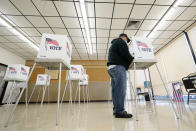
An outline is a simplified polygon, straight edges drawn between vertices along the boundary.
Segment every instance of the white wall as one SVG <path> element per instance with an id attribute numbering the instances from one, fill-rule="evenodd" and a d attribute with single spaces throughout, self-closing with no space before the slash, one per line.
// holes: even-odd
<path id="1" fill-rule="evenodd" d="M 14 64 L 21 64 L 25 65 L 25 59 L 21 58 L 21 57 L 16 55 L 11 52 L 7 51 L 7 50 L 0 47 L 0 63 L 7 64 L 5 65 Z"/>
<path id="2" fill-rule="evenodd" d="M 169 90 L 172 91 L 172 83 L 177 81 L 181 81 L 181 79 L 191 73 L 196 72 L 196 70 L 194 62 L 191 54 L 185 37 L 184 34 L 178 38 L 174 41 L 170 43 L 159 51 L 156 55 L 155 55 L 158 62 L 158 65 L 165 80 L 166 80 L 167 77 L 169 88 Z M 152 82 L 155 95 L 166 95 L 166 93 L 162 83 L 160 79 L 156 70 L 155 66 L 152 66 L 150 69 Z M 194 45 L 195 46 L 196 42 L 195 38 L 193 38 L 196 34 L 196 28 L 192 28 L 192 29 L 188 31 L 189 36 L 191 36 L 190 40 L 191 40 L 192 45 Z M 184 93 L 186 93 L 185 90 Z M 164 67 L 165 65 L 165 69 Z"/>

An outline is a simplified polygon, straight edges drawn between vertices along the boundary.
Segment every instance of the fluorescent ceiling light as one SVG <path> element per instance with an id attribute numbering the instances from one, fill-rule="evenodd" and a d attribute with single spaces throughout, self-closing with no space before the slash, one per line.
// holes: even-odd
<path id="1" fill-rule="evenodd" d="M 167 23 L 163 22 L 173 15 L 175 15 L 176 7 L 177 7 L 184 1 L 186 0 L 177 0 L 174 4 L 165 15 L 164 15 L 162 19 L 150 34 L 148 37 L 149 38 L 154 38 L 156 34 L 156 31 L 160 28 L 165 26 L 166 24 Z"/>
<path id="2" fill-rule="evenodd" d="M 6 27 L 7 27 L 8 30 L 19 37 L 20 39 L 28 43 L 30 47 L 31 47 L 37 51 L 39 50 L 39 47 L 33 43 L 28 39 L 21 33 L 19 31 L 12 27 L 13 26 L 14 26 L 13 22 L 12 22 L 6 17 L 2 15 L 0 18 L 0 24 Z"/>
<path id="3" fill-rule="evenodd" d="M 88 44 L 88 50 L 89 54 L 92 54 L 92 45 L 90 33 L 88 22 L 87 17 L 86 11 L 85 4 L 84 0 L 80 0 L 80 8 L 82 13 L 83 19 L 84 24 L 85 28 L 86 35 Z"/>

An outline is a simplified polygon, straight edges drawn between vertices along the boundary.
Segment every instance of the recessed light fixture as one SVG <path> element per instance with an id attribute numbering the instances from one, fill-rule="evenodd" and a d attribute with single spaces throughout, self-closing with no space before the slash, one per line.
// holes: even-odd
<path id="1" fill-rule="evenodd" d="M 85 28 L 86 35 L 88 44 L 87 48 L 88 46 L 88 50 L 89 54 L 92 54 L 92 45 L 90 33 L 89 26 L 88 22 L 87 17 L 86 9 L 84 0 L 80 0 L 80 7 L 82 15 Z"/>
<path id="2" fill-rule="evenodd" d="M 175 15 L 174 12 L 176 11 L 176 7 L 177 7 L 185 0 L 178 0 L 172 5 L 174 6 L 170 7 L 169 11 L 164 15 L 162 19 L 156 26 L 153 30 L 148 36 L 148 38 L 152 38 L 156 36 L 158 34 L 154 31 L 156 31 L 160 28 L 166 25 L 166 24 L 167 23 L 163 22 L 173 15 Z"/>
<path id="3" fill-rule="evenodd" d="M 0 19 L 0 24 L 4 26 L 11 32 L 16 35 L 22 40 L 29 44 L 29 46 L 36 50 L 37 52 L 39 49 L 39 47 L 33 43 L 28 39 L 21 33 L 17 30 L 14 28 L 12 27 L 16 25 L 12 24 L 14 23 L 12 22 L 5 16 L 0 13 L 1 14 Z"/>

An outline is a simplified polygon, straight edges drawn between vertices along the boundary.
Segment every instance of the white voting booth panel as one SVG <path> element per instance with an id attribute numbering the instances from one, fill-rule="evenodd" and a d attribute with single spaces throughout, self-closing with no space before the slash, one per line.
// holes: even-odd
<path id="1" fill-rule="evenodd" d="M 150 66 L 155 65 L 159 74 L 161 80 L 163 84 L 168 96 L 169 96 L 169 91 L 168 93 L 167 85 L 164 81 L 159 69 L 156 63 L 158 63 L 157 62 L 154 56 L 153 48 L 151 42 L 151 40 L 147 38 L 136 37 L 132 37 L 133 45 L 132 51 L 131 49 L 130 52 L 134 57 L 135 58 L 129 68 L 130 69 L 134 70 L 134 86 L 132 86 L 133 92 L 135 92 L 135 98 L 136 102 L 135 106 L 136 114 L 136 120 L 138 120 L 137 101 L 138 98 L 136 88 L 136 70 L 144 70 L 149 68 Z M 173 111 L 174 111 L 176 118 L 179 118 L 173 103 L 172 99 L 169 97 L 171 99 L 169 99 L 172 106 Z M 150 97 L 151 102 L 153 103 L 153 107 L 154 109 L 151 111 L 155 110 L 155 104 L 152 101 L 152 97 Z M 149 87 L 148 89 L 149 95 L 152 96 L 152 92 Z M 144 73 L 144 74 L 146 78 L 145 70 Z M 130 83 L 131 85 L 131 80 Z"/>
<path id="2" fill-rule="evenodd" d="M 8 65 L 8 67 L 6 71 L 6 73 L 4 79 L 6 81 L 26 81 L 28 77 L 29 71 L 30 68 L 26 66 L 19 64 L 11 64 L 13 65 Z"/>
<path id="3" fill-rule="evenodd" d="M 60 35 L 48 34 L 44 34 L 43 33 L 41 43 L 40 45 L 40 49 L 37 56 L 36 61 L 41 62 L 48 62 L 46 63 L 53 62 L 61 62 L 68 67 L 70 66 L 71 56 L 72 50 L 72 46 L 67 36 L 65 35 Z M 52 66 L 54 66 L 53 64 Z"/>
<path id="4" fill-rule="evenodd" d="M 70 68 L 69 72 L 68 70 L 69 75 L 67 75 L 66 79 L 69 80 L 78 80 L 82 81 L 83 79 L 83 71 L 84 69 L 82 65 L 71 65 Z"/>
<path id="5" fill-rule="evenodd" d="M 51 77 L 49 75 L 45 74 L 38 74 L 37 76 L 36 85 L 43 86 L 49 86 L 50 85 L 50 81 Z"/>
<path id="6" fill-rule="evenodd" d="M 87 74 L 83 74 L 83 79 L 81 83 L 80 81 L 80 85 L 88 85 L 88 75 Z"/>

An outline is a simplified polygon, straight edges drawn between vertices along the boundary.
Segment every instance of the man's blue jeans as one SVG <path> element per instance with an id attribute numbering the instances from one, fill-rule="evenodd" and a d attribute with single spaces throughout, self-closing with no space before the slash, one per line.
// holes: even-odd
<path id="1" fill-rule="evenodd" d="M 116 65 L 116 66 L 108 70 L 108 72 L 111 78 L 112 93 L 113 107 L 113 112 L 115 113 L 119 113 L 124 111 L 125 110 L 124 108 L 124 104 L 126 93 L 127 82 L 126 77 L 126 71 L 125 67 L 120 65 Z"/>

